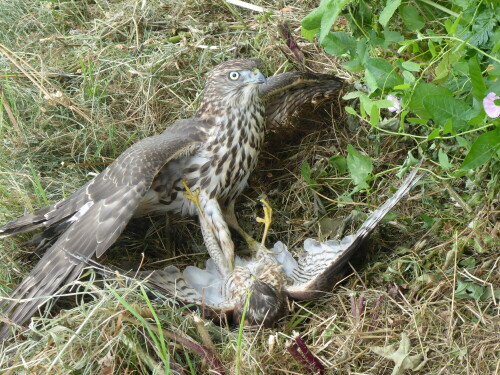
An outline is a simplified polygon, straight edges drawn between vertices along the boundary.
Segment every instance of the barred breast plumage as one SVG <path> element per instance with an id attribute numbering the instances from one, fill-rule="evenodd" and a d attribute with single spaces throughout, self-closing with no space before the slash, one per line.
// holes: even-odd
<path id="1" fill-rule="evenodd" d="M 258 96 L 254 93 L 250 93 L 253 97 L 250 104 L 245 112 L 240 108 L 227 108 L 216 120 L 216 125 L 208 129 L 207 139 L 203 147 L 198 150 L 195 155 L 175 160 L 167 164 L 159 173 L 153 183 L 151 194 L 159 194 L 153 198 L 154 205 L 148 202 L 149 194 L 145 196 L 144 205 L 138 215 L 161 211 L 179 213 L 183 215 L 195 215 L 197 209 L 193 202 L 185 198 L 183 194 L 185 189 L 181 180 L 185 178 L 189 187 L 193 190 L 199 189 L 212 199 L 217 199 L 222 206 L 226 206 L 237 198 L 246 186 L 249 175 L 255 169 L 260 151 L 263 143 L 265 126 L 264 107 Z"/>

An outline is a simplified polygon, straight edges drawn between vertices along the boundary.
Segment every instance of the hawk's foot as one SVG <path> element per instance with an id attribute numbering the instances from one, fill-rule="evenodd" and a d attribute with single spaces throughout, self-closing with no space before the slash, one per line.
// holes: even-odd
<path id="1" fill-rule="evenodd" d="M 268 202 L 264 199 L 260 200 L 263 205 L 264 214 L 264 218 L 259 217 L 255 218 L 258 223 L 263 223 L 264 225 L 264 231 L 263 236 L 261 241 L 261 245 L 263 246 L 265 245 L 265 241 L 270 227 L 272 223 L 272 208 Z"/>
<path id="2" fill-rule="evenodd" d="M 193 192 L 187 184 L 186 178 L 182 178 L 182 183 L 186 191 L 183 195 L 186 198 L 192 201 L 196 206 L 200 215 L 203 216 L 203 211 L 200 204 L 199 198 L 200 190 L 196 189 L 193 194 Z"/>

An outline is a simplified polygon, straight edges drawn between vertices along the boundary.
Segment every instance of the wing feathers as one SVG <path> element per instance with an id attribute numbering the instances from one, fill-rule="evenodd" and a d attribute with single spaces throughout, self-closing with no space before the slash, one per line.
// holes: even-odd
<path id="1" fill-rule="evenodd" d="M 298 266 L 292 273 L 291 277 L 294 279 L 294 284 L 287 288 L 287 293 L 293 298 L 304 300 L 315 298 L 322 292 L 330 290 L 336 281 L 337 277 L 341 272 L 345 265 L 367 236 L 372 232 L 382 219 L 410 190 L 424 174 L 417 175 L 418 169 L 414 169 L 406 178 L 393 196 L 385 202 L 382 206 L 375 210 L 354 235 L 346 237 L 340 241 L 329 241 L 322 243 L 313 240 L 309 243 L 303 245 L 309 250 L 304 256 L 299 259 Z"/>
<path id="2" fill-rule="evenodd" d="M 265 104 L 266 110 L 266 121 L 268 127 L 277 124 L 281 124 L 285 122 L 289 116 L 293 114 L 295 110 L 304 104 L 313 103 L 320 99 L 332 98 L 338 96 L 343 84 L 342 80 L 332 75 L 297 72 L 289 72 L 274 76 L 269 78 L 266 84 L 260 86 L 260 94 Z"/>
<path id="3" fill-rule="evenodd" d="M 77 277 L 89 259 L 95 255 L 99 257 L 109 248 L 121 233 L 136 210 L 159 170 L 171 160 L 194 152 L 205 137 L 207 124 L 193 120 L 185 120 L 174 124 L 171 131 L 166 131 L 160 135 L 144 139 L 133 145 L 117 158 L 107 169 L 68 198 L 55 204 L 0 227 L 0 234 L 8 235 L 29 231 L 38 227 L 60 228 L 59 239 L 51 241 L 52 245 L 32 271 L 10 296 L 17 301 L 3 300 L 0 306 L 15 324 L 22 324 L 52 295 L 63 285 L 72 281 Z M 0 338 L 8 335 L 9 327 L 4 325 L 0 327 Z M 183 130 L 186 126 L 193 133 L 185 134 Z"/>

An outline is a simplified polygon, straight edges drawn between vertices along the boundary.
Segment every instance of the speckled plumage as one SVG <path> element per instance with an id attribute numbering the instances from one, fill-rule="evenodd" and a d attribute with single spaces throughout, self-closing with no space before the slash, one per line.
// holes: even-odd
<path id="1" fill-rule="evenodd" d="M 232 316 L 237 323 L 245 316 L 244 323 L 248 325 L 261 325 L 265 327 L 271 327 L 286 313 L 287 299 L 310 300 L 318 297 L 331 290 L 335 284 L 343 277 L 343 269 L 350 258 L 385 216 L 410 190 L 423 175 L 418 175 L 416 168 L 407 176 L 393 196 L 371 214 L 356 233 L 339 240 L 326 241 L 322 243 L 308 238 L 304 243 L 304 251 L 299 256 L 298 260 L 294 259 L 282 243 L 275 244 L 271 253 L 261 251 L 251 260 L 236 259 L 236 267 L 228 277 L 216 272 L 210 259 L 205 270 L 189 266 L 182 274 L 176 267 L 170 266 L 164 269 L 144 273 L 140 276 L 147 278 L 149 285 L 167 295 L 174 297 L 183 303 L 199 305 L 205 315 L 215 317 L 221 315 Z"/>
<path id="2" fill-rule="evenodd" d="M 227 223 L 235 226 L 234 201 L 246 185 L 249 174 L 255 168 L 263 140 L 266 123 L 282 121 L 302 103 L 309 102 L 322 95 L 329 97 L 340 88 L 341 82 L 333 76 L 322 76 L 316 80 L 313 75 L 295 72 L 282 74 L 282 78 L 273 77 L 266 85 L 256 70 L 260 65 L 259 60 L 233 60 L 217 65 L 207 78 L 203 99 L 194 117 L 175 122 L 161 134 L 143 139 L 129 148 L 101 173 L 68 198 L 0 227 L 0 237 L 45 228 L 45 232 L 36 237 L 47 251 L 39 262 L 8 299 L 1 300 L 2 314 L 16 324 L 22 324 L 61 287 L 76 279 L 92 256 L 100 257 L 116 240 L 132 217 L 164 212 L 174 212 L 186 215 L 198 215 L 197 209 L 192 202 L 184 197 L 184 188 L 181 183 L 183 177 L 191 189 L 200 191 L 200 201 L 203 211 L 200 220 L 206 246 L 221 272 L 228 274 L 232 269 L 233 245 Z M 229 72 L 237 71 L 244 81 L 229 80 Z M 9 326 L 3 323 L 0 327 L 0 337 L 8 336 Z M 288 93 L 293 100 L 289 103 L 282 102 Z"/>

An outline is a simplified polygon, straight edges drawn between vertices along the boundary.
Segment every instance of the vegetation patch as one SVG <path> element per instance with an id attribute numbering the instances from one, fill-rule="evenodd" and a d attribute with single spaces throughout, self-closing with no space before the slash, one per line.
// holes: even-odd
<path id="1" fill-rule="evenodd" d="M 97 263 L 50 309 L 45 309 L 30 322 L 30 330 L 0 345 L 0 373 L 111 374 L 179 373 L 274 374 L 352 373 L 493 374 L 500 372 L 499 264 L 500 116 L 500 9 L 496 1 L 353 1 L 289 2 L 251 1 L 263 11 L 248 9 L 233 2 L 101 0 L 16 2 L 0 0 L 0 224 L 66 197 L 107 166 L 130 145 L 147 136 L 157 134 L 177 119 L 191 117 L 198 105 L 206 74 L 218 63 L 236 57 L 260 57 L 271 74 L 303 69 L 338 75 L 349 83 L 340 101 L 305 108 L 287 124 L 269 129 L 259 165 L 238 205 L 239 220 L 247 231 L 259 238 L 263 229 L 254 221 L 262 213 L 258 198 L 265 195 L 275 211 L 268 246 L 279 240 L 296 250 L 306 238 L 331 239 L 356 230 L 368 213 L 392 195 L 405 172 L 423 158 L 426 176 L 383 222 L 341 283 L 322 300 L 290 304 L 290 314 L 273 330 L 218 325 L 147 290 L 143 284 L 120 275 L 96 276 L 101 266 Z M 207 257 L 196 219 L 153 218 L 132 222 L 120 241 L 98 262 L 127 268 L 202 265 Z M 23 244 L 29 236 L 0 239 L 0 295 L 5 299 L 40 257 Z"/>

